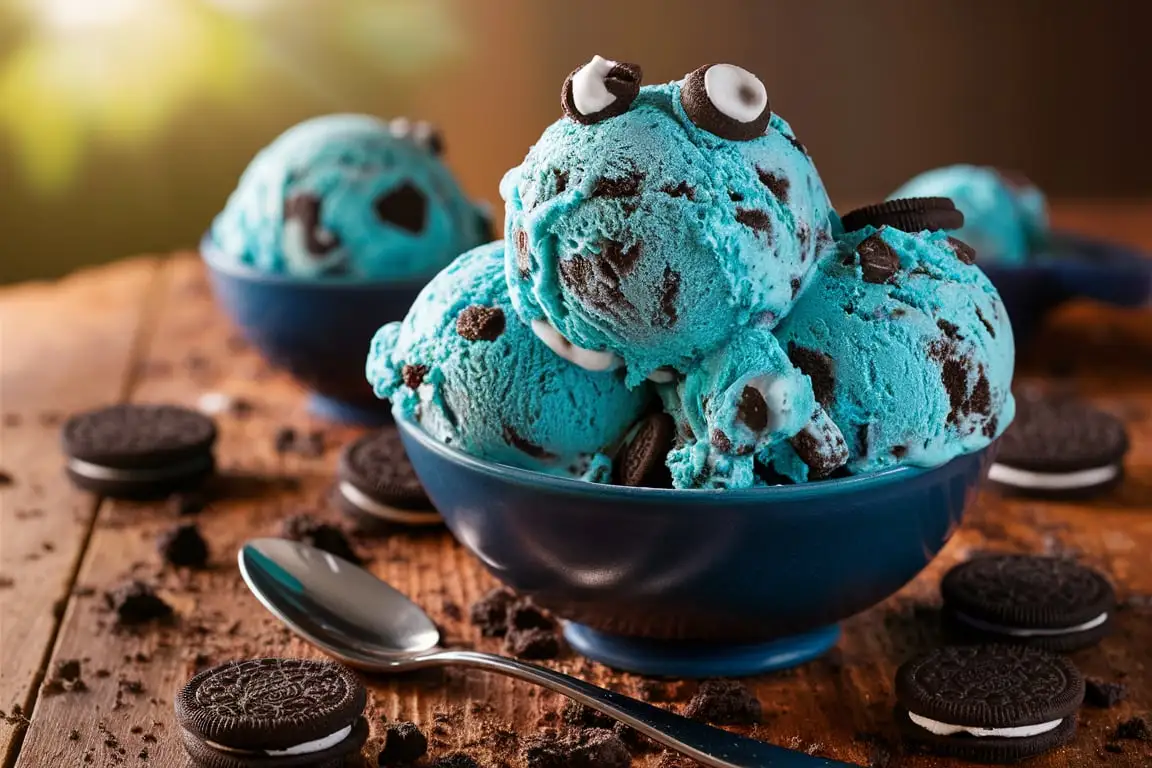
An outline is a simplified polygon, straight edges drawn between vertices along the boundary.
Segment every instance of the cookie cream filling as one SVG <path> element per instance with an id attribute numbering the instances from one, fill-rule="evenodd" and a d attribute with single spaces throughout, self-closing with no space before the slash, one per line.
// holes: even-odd
<path id="1" fill-rule="evenodd" d="M 124 469 L 105 466 L 73 458 L 68 459 L 67 464 L 68 468 L 77 475 L 90 479 L 129 482 L 149 482 L 185 476 L 205 469 L 212 462 L 209 456 L 201 456 L 177 464 L 156 468 Z"/>
<path id="2" fill-rule="evenodd" d="M 542 319 L 534 319 L 531 323 L 531 327 L 536 336 L 548 346 L 555 354 L 584 369 L 595 372 L 611 370 L 619 366 L 621 362 L 620 358 L 611 352 L 590 350 L 578 346 L 572 343 L 561 334 L 548 322 Z"/>
<path id="3" fill-rule="evenodd" d="M 953 614 L 962 622 L 976 628 L 995 633 L 1018 637 L 1035 637 L 1060 636 L 1089 630 L 1102 625 L 1108 620 L 1108 613 L 1106 612 L 1084 623 L 1064 628 L 1022 628 L 1005 626 L 983 621 L 957 611 Z"/>
<path id="4" fill-rule="evenodd" d="M 1006 485 L 1030 489 L 1055 490 L 1065 490 L 1087 488 L 1106 483 L 1116 478 L 1120 470 L 1118 464 L 1065 473 L 1049 473 L 1021 470 L 995 462 L 990 468 L 988 477 L 991 481 Z"/>
<path id="5" fill-rule="evenodd" d="M 352 504 L 365 513 L 391 521 L 408 524 L 422 524 L 439 522 L 441 518 L 436 512 L 428 511 L 413 511 L 398 509 L 381 503 L 370 497 L 348 481 L 341 481 L 338 486 L 339 493 Z"/>
<path id="6" fill-rule="evenodd" d="M 345 739 L 351 734 L 353 726 L 349 725 L 328 736 L 280 750 L 249 750 L 237 749 L 206 740 L 203 742 L 208 746 L 221 751 L 237 754 L 246 754 L 253 755 L 257 754 L 278 757 L 312 754 L 326 750 L 336 745 Z"/>
<path id="7" fill-rule="evenodd" d="M 1020 738 L 1035 736 L 1055 729 L 1062 723 L 1062 719 L 1032 725 L 1000 728 L 983 728 L 972 726 L 955 725 L 941 722 L 918 715 L 912 712 L 908 712 L 909 719 L 915 724 L 936 735 L 948 736 L 960 733 L 966 733 L 973 736 L 981 737 Z"/>

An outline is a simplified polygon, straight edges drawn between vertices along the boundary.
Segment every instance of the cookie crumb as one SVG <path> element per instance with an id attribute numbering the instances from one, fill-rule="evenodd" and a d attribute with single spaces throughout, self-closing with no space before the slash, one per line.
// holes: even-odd
<path id="1" fill-rule="evenodd" d="M 749 725 L 762 722 L 762 707 L 752 690 L 745 684 L 738 680 L 705 680 L 684 710 L 685 716 L 695 720 L 720 725 Z"/>
<path id="2" fill-rule="evenodd" d="M 200 491 L 190 491 L 176 494 L 170 497 L 168 503 L 168 510 L 177 516 L 188 516 L 198 514 L 208 507 L 209 501 L 208 495 Z"/>
<path id="3" fill-rule="evenodd" d="M 0 469 L 0 487 L 5 487 L 10 486 L 14 484 L 14 479 L 12 475 L 6 471 Z"/>
<path id="4" fill-rule="evenodd" d="M 510 631 L 506 637 L 504 647 L 506 651 L 519 658 L 537 660 L 543 660 L 552 659 L 559 655 L 560 649 L 559 639 L 555 631 L 536 628 Z"/>
<path id="5" fill-rule="evenodd" d="M 488 592 L 470 607 L 470 621 L 479 628 L 484 637 L 496 637 L 506 635 L 508 628 L 508 617 L 509 609 L 516 600 L 516 596 L 510 589 L 503 587 L 497 587 Z"/>
<path id="6" fill-rule="evenodd" d="M 196 523 L 186 523 L 174 527 L 163 532 L 157 540 L 157 548 L 164 561 L 174 566 L 200 569 L 206 566 L 209 554 L 207 546 Z"/>
<path id="7" fill-rule="evenodd" d="M 1116 729 L 1112 735 L 1112 738 L 1120 740 L 1131 740 L 1148 742 L 1152 742 L 1152 729 L 1147 720 L 1139 716 L 1135 716 L 1119 723 Z"/>
<path id="8" fill-rule="evenodd" d="M 172 607 L 156 594 L 150 584 L 137 580 L 129 580 L 120 586 L 106 593 L 105 598 L 107 606 L 117 614 L 117 622 L 123 626 L 138 625 L 170 617 L 173 612 Z"/>
<path id="9" fill-rule="evenodd" d="M 390 723 L 385 730 L 384 745 L 378 757 L 378 765 L 382 767 L 389 766 L 401 766 L 414 763 L 426 754 L 428 745 L 427 738 L 419 728 L 412 722 Z"/>
<path id="10" fill-rule="evenodd" d="M 81 735 L 79 731 L 74 729 L 70 731 L 68 739 L 71 741 L 77 741 L 80 739 Z"/>
<path id="11" fill-rule="evenodd" d="M 457 752 L 437 759 L 431 764 L 431 768 L 481 768 L 480 764 L 473 758 L 465 753 Z"/>
<path id="12" fill-rule="evenodd" d="M 1110 683 L 1097 678 L 1086 678 L 1085 698 L 1084 700 L 1087 705 L 1098 708 L 1112 708 L 1127 698 L 1127 686 L 1121 683 Z"/>
<path id="13" fill-rule="evenodd" d="M 362 561 L 352 548 L 343 531 L 337 526 L 322 522 L 308 514 L 299 514 L 287 518 L 282 522 L 281 532 L 284 537 L 312 546 L 355 564 L 360 564 Z"/>

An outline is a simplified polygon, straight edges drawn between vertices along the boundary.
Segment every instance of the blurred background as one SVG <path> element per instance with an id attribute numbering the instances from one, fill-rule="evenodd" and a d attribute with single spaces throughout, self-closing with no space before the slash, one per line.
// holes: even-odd
<path id="1" fill-rule="evenodd" d="M 728 61 L 753 70 L 766 82 L 774 109 L 790 121 L 816 161 L 838 208 L 882 197 L 907 177 L 928 167 L 960 161 L 995 164 L 1024 171 L 1056 198 L 1152 197 L 1152 159 L 1144 102 L 1152 67 L 1147 41 L 1152 5 L 1144 0 L 771 0 L 585 0 L 565 3 L 534 0 L 0 0 L 0 282 L 46 277 L 124 256 L 194 246 L 254 152 L 284 129 L 307 116 L 337 111 L 416 116 L 439 123 L 447 139 L 448 161 L 472 195 L 498 204 L 497 183 L 548 123 L 559 117 L 559 91 L 566 74 L 595 53 L 642 64 L 647 83 L 671 80 L 705 63 Z"/>

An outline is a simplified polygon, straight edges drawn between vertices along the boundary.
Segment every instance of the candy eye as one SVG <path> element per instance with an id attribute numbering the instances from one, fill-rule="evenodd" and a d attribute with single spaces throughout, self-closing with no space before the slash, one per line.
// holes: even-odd
<path id="1" fill-rule="evenodd" d="M 686 77 L 681 88 L 681 103 L 688 116 L 698 127 L 722 138 L 747 142 L 763 135 L 771 119 L 771 111 L 765 86 L 755 75 L 735 65 L 715 64 L 697 69 Z"/>
<path id="2" fill-rule="evenodd" d="M 422 120 L 414 122 L 404 117 L 393 118 L 389 123 L 389 132 L 395 137 L 410 140 L 437 156 L 443 153 L 443 140 L 438 130 L 431 123 Z"/>
<path id="3" fill-rule="evenodd" d="M 639 92 L 643 72 L 637 64 L 615 62 L 595 55 L 591 61 L 570 74 L 564 83 L 562 91 L 562 107 L 567 116 L 577 122 L 588 125 L 625 113 Z"/>

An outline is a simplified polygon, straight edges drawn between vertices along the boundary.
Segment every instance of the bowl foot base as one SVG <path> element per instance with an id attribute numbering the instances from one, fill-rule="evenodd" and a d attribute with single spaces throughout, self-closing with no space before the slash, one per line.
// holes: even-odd
<path id="1" fill-rule="evenodd" d="M 379 405 L 351 403 L 310 392 L 307 403 L 308 411 L 315 416 L 335 422 L 368 426 L 383 426 L 393 423 L 389 402 L 379 400 Z"/>
<path id="2" fill-rule="evenodd" d="M 653 640 L 606 634 L 580 624 L 568 623 L 564 631 L 565 637 L 574 650 L 584 656 L 613 668 L 648 676 L 690 678 L 725 677 L 742 677 L 797 666 L 821 656 L 835 645 L 840 635 L 839 625 L 829 625 L 804 633 L 761 643 L 745 644 L 710 643 L 668 640 Z"/>

